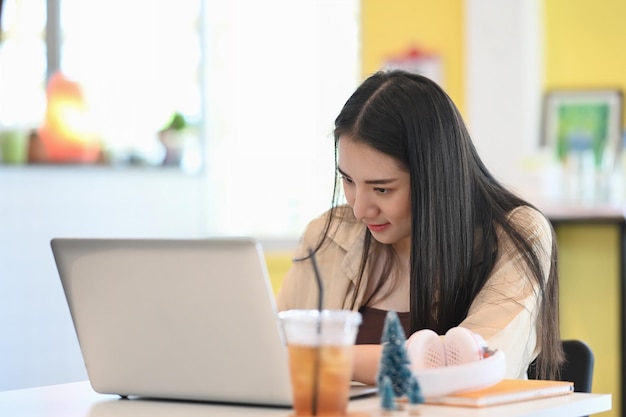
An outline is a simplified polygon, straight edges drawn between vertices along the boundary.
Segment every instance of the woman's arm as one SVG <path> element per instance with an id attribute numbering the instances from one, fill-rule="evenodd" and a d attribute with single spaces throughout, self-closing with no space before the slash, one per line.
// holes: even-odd
<path id="1" fill-rule="evenodd" d="M 510 239 L 503 237 L 501 241 L 500 256 L 488 281 L 472 303 L 467 316 L 460 325 L 480 334 L 486 341 L 490 348 L 502 350 L 505 354 L 507 362 L 506 378 L 525 378 L 527 366 L 539 353 L 537 334 L 537 322 L 541 299 L 539 285 L 529 278 L 532 273 L 526 265 L 521 253 L 516 249 Z M 536 249 L 547 277 L 551 260 L 552 237 L 549 224 L 545 218 L 535 210 L 526 207 L 515 210 L 512 215 L 515 222 L 524 226 L 529 240 Z"/>
<path id="2" fill-rule="evenodd" d="M 353 380 L 369 385 L 375 385 L 382 349 L 381 345 L 354 345 L 354 352 Z"/>

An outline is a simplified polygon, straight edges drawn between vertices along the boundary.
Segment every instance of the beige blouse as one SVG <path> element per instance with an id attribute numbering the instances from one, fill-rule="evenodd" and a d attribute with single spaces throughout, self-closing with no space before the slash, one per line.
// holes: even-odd
<path id="1" fill-rule="evenodd" d="M 528 365 L 538 355 L 536 324 L 539 308 L 537 288 L 524 276 L 530 273 L 524 264 L 519 262 L 521 255 L 507 236 L 499 233 L 501 249 L 491 275 L 485 285 L 471 305 L 467 316 L 460 325 L 480 334 L 491 349 L 499 349 L 505 353 L 507 364 L 506 378 L 525 378 Z M 324 309 L 350 309 L 359 268 L 365 230 L 365 226 L 354 218 L 349 207 L 340 207 L 345 215 L 343 221 L 334 223 L 328 239 L 316 255 L 316 259 L 324 287 Z M 318 290 L 311 262 L 293 262 L 276 299 L 280 310 L 299 308 L 317 308 Z M 552 234 L 549 222 L 540 212 L 528 207 L 518 207 L 510 213 L 510 218 L 538 249 L 538 253 L 547 278 L 551 260 Z M 327 213 L 309 223 L 296 252 L 296 257 L 304 257 L 316 245 L 326 221 Z M 363 302 L 363 291 L 366 287 L 368 277 L 366 273 L 353 309 L 358 310 Z"/>

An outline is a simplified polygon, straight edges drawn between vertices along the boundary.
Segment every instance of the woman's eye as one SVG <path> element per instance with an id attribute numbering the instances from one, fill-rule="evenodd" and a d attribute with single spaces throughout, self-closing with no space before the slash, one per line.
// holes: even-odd
<path id="1" fill-rule="evenodd" d="M 380 194 L 384 194 L 388 193 L 389 190 L 385 188 L 375 188 L 374 191 Z"/>
<path id="2" fill-rule="evenodd" d="M 345 176 L 341 176 L 341 180 L 346 183 L 351 183 L 349 184 L 353 183 L 352 179 L 348 177 Z"/>

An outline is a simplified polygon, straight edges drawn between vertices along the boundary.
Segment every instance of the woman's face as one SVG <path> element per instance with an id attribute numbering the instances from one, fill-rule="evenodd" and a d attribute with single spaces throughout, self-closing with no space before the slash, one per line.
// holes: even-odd
<path id="1" fill-rule="evenodd" d="M 366 224 L 375 239 L 381 243 L 393 245 L 399 255 L 408 255 L 410 248 L 411 223 L 410 182 L 409 172 L 403 169 L 395 159 L 349 137 L 341 136 L 338 143 L 338 165 L 339 173 L 342 177 L 344 191 L 348 204 L 352 207 L 355 217 Z"/>

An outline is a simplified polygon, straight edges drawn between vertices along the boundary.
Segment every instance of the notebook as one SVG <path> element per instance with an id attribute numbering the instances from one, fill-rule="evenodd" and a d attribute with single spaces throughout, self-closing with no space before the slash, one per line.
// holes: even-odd
<path id="1" fill-rule="evenodd" d="M 574 387 L 572 382 L 564 381 L 541 380 L 505 379 L 493 385 L 482 389 L 452 394 L 444 396 L 426 398 L 426 402 L 432 404 L 439 404 L 472 407 L 483 407 L 521 401 L 565 395 L 573 393 Z"/>
<path id="2" fill-rule="evenodd" d="M 250 238 L 183 239 L 101 239 L 55 238 L 50 242 L 90 382 L 96 392 L 116 395 L 291 407 L 292 402 L 286 349 L 260 243 Z M 352 397 L 375 393 L 374 386 L 353 387 Z"/>

